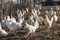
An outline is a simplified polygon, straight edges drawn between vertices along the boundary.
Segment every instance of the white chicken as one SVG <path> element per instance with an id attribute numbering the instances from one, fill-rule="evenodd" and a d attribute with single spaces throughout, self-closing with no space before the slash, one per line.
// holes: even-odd
<path id="1" fill-rule="evenodd" d="M 52 9 L 52 7 L 50 11 L 47 11 L 46 9 L 46 13 L 48 16 L 52 16 L 54 12 Z"/>
<path id="2" fill-rule="evenodd" d="M 27 13 L 29 11 L 27 7 L 26 9 Z"/>
<path id="3" fill-rule="evenodd" d="M 19 17 L 24 15 L 24 14 L 20 9 L 19 11 L 18 9 L 17 14 L 19 20 Z M 27 10 L 28 10 L 28 9 L 27 8 Z"/>
<path id="4" fill-rule="evenodd" d="M 24 19 L 23 17 L 24 13 L 22 16 L 18 16 L 18 20 L 20 23 L 21 24 L 22 23 Z"/>
<path id="5" fill-rule="evenodd" d="M 40 12 L 38 8 L 38 15 L 40 15 Z"/>
<path id="6" fill-rule="evenodd" d="M 36 15 L 37 17 L 37 11 L 34 7 L 34 10 L 32 10 L 33 15 Z"/>
<path id="7" fill-rule="evenodd" d="M 3 20 L 1 20 L 2 24 L 1 23 L 2 27 L 4 27 L 6 26 L 6 23 L 5 22 L 6 18 L 5 16 Z"/>
<path id="8" fill-rule="evenodd" d="M 24 27 L 29 30 L 28 34 L 24 37 L 26 37 L 30 34 L 35 33 L 36 29 L 40 26 L 39 25 L 38 21 L 35 21 L 34 26 L 30 25 L 26 22 L 24 22 Z"/>
<path id="9" fill-rule="evenodd" d="M 3 20 L 10 22 L 8 21 L 12 22 L 15 22 L 16 24 L 16 20 L 13 16 L 12 18 L 12 14 L 10 19 L 10 16 L 8 16 L 6 17 L 8 18 Z"/>
<path id="10" fill-rule="evenodd" d="M 4 30 L 2 29 L 1 22 L 0 23 L 0 36 L 7 36 L 9 34 Z"/>
<path id="11" fill-rule="evenodd" d="M 21 9 L 19 14 L 21 15 L 19 16 L 22 16 L 22 12 Z"/>
<path id="12" fill-rule="evenodd" d="M 41 23 L 42 26 L 42 21 L 43 23 L 44 19 L 43 17 L 39 17 L 37 13 L 37 9 L 36 11 L 35 9 L 36 12 L 35 12 L 32 10 L 33 15 L 35 19 Z"/>
<path id="13" fill-rule="evenodd" d="M 0 31 L 2 29 L 1 22 L 0 23 Z"/>
<path id="14" fill-rule="evenodd" d="M 47 10 L 45 11 L 48 16 L 48 11 Z"/>
<path id="15" fill-rule="evenodd" d="M 11 22 L 6 22 L 6 26 L 7 26 L 9 30 L 14 32 L 19 29 L 22 28 L 20 24 L 21 23 L 15 22 L 17 23 Z"/>
<path id="16" fill-rule="evenodd" d="M 13 17 L 10 18 L 11 22 L 12 22 L 16 23 L 16 19 Z"/>
<path id="17" fill-rule="evenodd" d="M 46 25 L 50 26 L 47 28 L 50 29 L 52 25 L 53 21 L 53 17 L 52 16 L 50 21 L 47 15 L 44 16 L 46 16 L 45 21 L 45 25 L 48 26 Z"/>
<path id="18" fill-rule="evenodd" d="M 3 30 L 0 30 L 0 36 L 7 36 L 8 34 L 5 30 L 1 29 Z"/>
<path id="19" fill-rule="evenodd" d="M 25 18 L 22 19 L 21 17 L 20 20 L 21 21 L 17 22 L 16 21 L 14 18 L 10 21 L 6 21 L 6 25 L 10 31 L 15 31 L 22 28 L 22 25 L 21 25 L 24 19 Z M 13 21 L 12 22 L 12 20 L 13 20 Z"/>
<path id="20" fill-rule="evenodd" d="M 54 12 L 52 7 L 49 13 L 50 13 L 52 16 Z"/>
<path id="21" fill-rule="evenodd" d="M 32 11 L 34 18 L 38 18 L 37 10 L 33 9 L 35 10 L 32 10 Z"/>
<path id="22" fill-rule="evenodd" d="M 25 19 L 23 17 L 25 12 L 22 13 L 20 9 L 20 13 L 18 15 L 18 20 L 21 24 L 22 20 L 23 19 Z"/>
<path id="23" fill-rule="evenodd" d="M 7 19 L 4 20 L 8 21 L 11 21 L 11 19 L 9 15 L 8 14 Z"/>
<path id="24" fill-rule="evenodd" d="M 39 17 L 39 18 L 38 22 L 39 21 L 42 27 L 43 21 L 44 23 L 44 18 L 43 17 Z"/>
<path id="25" fill-rule="evenodd" d="M 29 20 L 28 20 L 30 25 L 34 25 L 34 18 L 32 14 L 29 18 Z"/>
<path id="26" fill-rule="evenodd" d="M 6 24 L 5 25 L 5 20 L 2 20 L 2 24 L 0 24 L 4 27 Z"/>
<path id="27" fill-rule="evenodd" d="M 54 21 L 57 22 L 58 18 L 56 14 L 56 12 L 54 12 L 53 18 L 54 16 Z"/>
<path id="28" fill-rule="evenodd" d="M 20 12 L 20 11 L 18 8 L 17 12 L 17 16 Z"/>
<path id="29" fill-rule="evenodd" d="M 58 25 L 55 23 L 58 21 L 58 17 L 57 16 L 55 11 L 53 15 L 53 20 L 54 26 Z"/>
<path id="30" fill-rule="evenodd" d="M 59 11 L 60 9 L 58 6 L 56 6 L 56 10 Z"/>
<path id="31" fill-rule="evenodd" d="M 42 8 L 42 4 L 40 4 L 39 7 L 40 11 Z"/>

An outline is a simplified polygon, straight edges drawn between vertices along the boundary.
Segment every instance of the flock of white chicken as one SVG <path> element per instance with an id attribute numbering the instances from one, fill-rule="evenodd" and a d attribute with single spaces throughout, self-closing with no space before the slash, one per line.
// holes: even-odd
<path id="1" fill-rule="evenodd" d="M 25 8 L 27 9 L 24 11 L 19 10 L 18 8 L 17 13 L 18 23 L 15 18 L 11 15 L 11 18 L 9 15 L 4 17 L 4 18 L 0 23 L 0 36 L 7 36 L 8 34 L 5 30 L 1 29 L 3 28 L 1 27 L 6 25 L 9 30 L 10 31 L 15 32 L 16 30 L 20 30 L 21 28 L 25 28 L 29 30 L 28 34 L 24 37 L 26 37 L 30 34 L 35 33 L 36 29 L 38 29 L 40 25 L 41 27 L 42 23 L 41 25 L 38 24 L 44 22 L 46 26 L 48 26 L 47 30 L 48 28 L 49 30 L 52 26 L 53 22 L 57 22 L 58 18 L 55 11 L 51 10 L 53 9 L 52 7 L 50 11 L 46 10 L 46 14 L 44 19 L 42 16 L 37 16 L 41 14 L 40 11 L 40 9 L 35 10 L 37 9 L 33 8 L 35 9 L 31 9 L 30 15 L 28 16 L 28 20 L 27 18 L 26 20 L 24 15 L 29 14 L 29 8 Z M 57 8 L 57 7 L 56 6 L 56 8 Z M 27 16 L 26 15 L 26 17 L 27 17 Z"/>

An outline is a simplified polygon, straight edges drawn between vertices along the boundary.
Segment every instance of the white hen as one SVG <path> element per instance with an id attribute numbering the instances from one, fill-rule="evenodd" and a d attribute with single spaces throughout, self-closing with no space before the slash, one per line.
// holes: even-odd
<path id="1" fill-rule="evenodd" d="M 7 20 L 5 16 L 3 20 L 1 20 L 2 24 L 1 24 L 4 28 L 6 25 L 5 21 L 6 21 L 10 20 L 8 18 Z"/>
<path id="2" fill-rule="evenodd" d="M 29 24 L 34 25 L 34 19 L 33 21 L 34 18 L 32 14 L 29 18 Z"/>
<path id="3" fill-rule="evenodd" d="M 54 17 L 54 21 L 57 22 L 58 18 L 56 14 L 56 12 L 54 12 L 54 16 L 52 17 Z"/>
<path id="4" fill-rule="evenodd" d="M 4 30 L 2 29 L 1 22 L 0 25 L 0 36 L 7 36 L 9 34 Z"/>
<path id="5" fill-rule="evenodd" d="M 26 28 L 29 30 L 28 35 L 27 33 L 26 38 L 29 34 L 34 33 L 35 33 L 36 30 L 39 26 L 38 20 L 37 22 L 36 20 L 34 26 L 27 24 L 29 23 L 24 23 L 26 24 L 25 27 Z"/>
<path id="6" fill-rule="evenodd" d="M 48 29 L 50 29 L 52 25 L 53 21 L 53 16 L 50 21 L 47 15 L 46 14 L 45 23 L 45 24 L 49 26 Z"/>
<path id="7" fill-rule="evenodd" d="M 11 17 L 11 22 L 12 22 L 16 23 L 16 19 L 13 17 Z"/>
<path id="8" fill-rule="evenodd" d="M 11 31 L 15 31 L 21 28 L 22 28 L 20 24 L 16 22 L 17 23 L 11 22 L 6 22 L 6 24 L 9 30 Z"/>
<path id="9" fill-rule="evenodd" d="M 38 15 L 40 15 L 40 12 L 38 8 Z"/>
<path id="10" fill-rule="evenodd" d="M 12 21 L 6 21 L 6 25 L 10 31 L 15 31 L 22 28 L 22 25 L 21 25 L 24 19 L 20 19 L 19 23 L 18 21 L 17 23 L 15 19 L 15 21 L 13 20 L 14 21 L 10 20 Z"/>
<path id="11" fill-rule="evenodd" d="M 8 34 L 5 30 L 1 29 L 3 30 L 0 30 L 0 36 L 7 36 Z"/>
<path id="12" fill-rule="evenodd" d="M 2 24 L 1 24 L 4 28 L 6 24 L 5 25 L 5 20 L 2 20 Z"/>
<path id="13" fill-rule="evenodd" d="M 59 11 L 60 9 L 58 6 L 56 6 L 56 10 Z"/>
<path id="14" fill-rule="evenodd" d="M 1 22 L 0 23 L 0 31 L 2 29 Z"/>
<path id="15" fill-rule="evenodd" d="M 8 15 L 6 21 L 11 21 L 10 15 L 9 17 Z"/>

